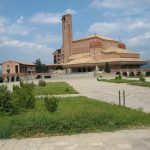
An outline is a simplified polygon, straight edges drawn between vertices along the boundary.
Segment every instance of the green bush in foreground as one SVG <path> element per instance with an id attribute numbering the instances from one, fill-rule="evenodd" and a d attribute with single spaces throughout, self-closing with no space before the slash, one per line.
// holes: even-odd
<path id="1" fill-rule="evenodd" d="M 53 112 L 57 111 L 58 103 L 58 98 L 56 96 L 52 95 L 49 97 L 47 96 L 44 98 L 45 104 L 46 107 L 49 112 Z"/>
<path id="2" fill-rule="evenodd" d="M 11 92 L 7 90 L 7 86 L 0 86 L 0 112 L 3 113 L 11 113 L 13 108 L 12 99 L 12 93 Z"/>
<path id="3" fill-rule="evenodd" d="M 139 81 L 145 82 L 145 80 L 146 80 L 142 74 L 140 74 L 139 79 Z"/>
<path id="4" fill-rule="evenodd" d="M 16 110 L 17 108 L 20 109 L 25 109 L 34 108 L 35 106 L 35 97 L 33 93 L 34 86 L 32 84 L 26 83 L 21 83 L 20 87 L 14 86 L 13 89 L 13 98 L 15 105 L 16 107 L 17 105 Z"/>
<path id="5" fill-rule="evenodd" d="M 44 80 L 40 80 L 38 84 L 40 86 L 46 86 L 46 82 Z"/>
<path id="6" fill-rule="evenodd" d="M 20 87 L 15 85 L 13 87 L 13 92 L 8 91 L 7 87 L 5 86 L 0 86 L 0 113 L 3 114 L 17 114 L 24 110 L 25 109 L 34 108 L 35 106 L 35 97 L 33 93 L 33 86 L 34 85 L 25 83 L 25 84 L 21 82 Z"/>

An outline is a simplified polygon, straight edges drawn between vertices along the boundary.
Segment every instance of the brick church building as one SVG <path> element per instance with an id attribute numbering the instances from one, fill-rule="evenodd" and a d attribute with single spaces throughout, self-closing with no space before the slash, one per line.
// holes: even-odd
<path id="1" fill-rule="evenodd" d="M 140 58 L 140 54 L 130 51 L 127 49 L 125 44 L 120 41 L 115 40 L 111 38 L 106 37 L 99 35 L 92 35 L 88 37 L 73 41 L 72 24 L 72 15 L 68 14 L 67 14 L 62 17 L 62 25 L 63 43 L 62 48 L 57 50 L 53 53 L 54 59 L 54 63 L 55 65 L 49 67 L 52 67 L 57 66 L 59 69 L 60 65 L 63 69 L 70 70 L 70 72 L 87 72 L 94 71 L 97 65 L 98 70 L 103 70 L 106 63 L 109 63 L 112 70 L 119 69 L 136 69 L 140 67 L 140 66 L 148 63 L 148 61 L 143 60 Z"/>

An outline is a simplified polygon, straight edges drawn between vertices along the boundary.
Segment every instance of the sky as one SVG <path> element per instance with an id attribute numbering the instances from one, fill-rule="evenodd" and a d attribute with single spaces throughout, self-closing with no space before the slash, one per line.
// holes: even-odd
<path id="1" fill-rule="evenodd" d="M 52 52 L 56 49 L 61 48 L 62 44 L 62 36 L 61 19 L 62 15 L 68 13 L 73 15 L 73 38 L 74 40 L 88 36 L 92 34 L 99 34 L 104 36 L 113 38 L 117 40 L 124 42 L 129 50 L 140 53 L 142 58 L 150 59 L 150 0 L 0 0 L 0 62 L 8 60 L 15 60 L 32 63 L 39 57 L 43 63 L 49 64 L 53 63 Z"/>

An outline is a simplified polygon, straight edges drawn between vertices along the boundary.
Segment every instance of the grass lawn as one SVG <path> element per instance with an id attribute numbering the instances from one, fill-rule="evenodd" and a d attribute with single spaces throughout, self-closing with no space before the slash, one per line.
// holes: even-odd
<path id="1" fill-rule="evenodd" d="M 42 95 L 57 94 L 55 95 L 62 94 L 75 94 L 79 93 L 72 88 L 74 87 L 72 87 L 68 84 L 65 82 L 48 82 L 45 87 L 43 86 L 35 86 L 34 91 L 35 95 Z"/>
<path id="2" fill-rule="evenodd" d="M 123 129 L 128 128 L 142 127 L 146 127 L 150 126 L 150 114 L 145 113 L 140 111 L 134 110 L 120 106 L 120 107 L 116 105 L 98 101 L 84 97 L 69 97 L 65 98 L 60 99 L 57 112 L 53 113 L 48 112 L 45 107 L 43 99 L 36 99 L 36 108 L 28 110 L 19 115 L 9 116 L 0 115 L 0 138 L 23 137 L 35 136 L 52 135 L 61 135 L 81 133 L 92 132 L 111 131 Z"/>
<path id="3" fill-rule="evenodd" d="M 126 83 L 130 85 L 142 86 L 146 87 L 150 87 L 150 82 L 143 82 L 138 80 L 134 80 L 120 79 L 112 79 L 106 80 L 108 79 L 103 79 L 99 81 L 114 83 Z"/>

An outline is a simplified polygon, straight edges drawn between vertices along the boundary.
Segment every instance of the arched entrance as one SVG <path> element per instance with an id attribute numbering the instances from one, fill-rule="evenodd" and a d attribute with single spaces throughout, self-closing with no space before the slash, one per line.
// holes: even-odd
<path id="1" fill-rule="evenodd" d="M 130 71 L 129 76 L 135 76 L 134 72 L 131 72 Z"/>
<path id="2" fill-rule="evenodd" d="M 11 82 L 14 82 L 15 78 L 14 80 L 14 76 L 11 77 Z"/>
<path id="3" fill-rule="evenodd" d="M 120 72 L 117 72 L 116 75 L 120 75 Z"/>
<path id="4" fill-rule="evenodd" d="M 6 79 L 7 79 L 7 82 L 11 81 L 10 80 L 8 76 Z"/>
<path id="5" fill-rule="evenodd" d="M 140 76 L 141 74 L 141 72 L 137 72 L 136 75 L 136 76 Z"/>
<path id="6" fill-rule="evenodd" d="M 123 76 L 127 76 L 127 72 L 123 72 L 122 74 Z"/>
<path id="7" fill-rule="evenodd" d="M 16 78 L 16 81 L 20 81 L 20 77 L 18 75 Z"/>
<path id="8" fill-rule="evenodd" d="M 150 76 L 150 72 L 146 72 L 145 76 L 146 74 L 146 76 Z"/>
<path id="9" fill-rule="evenodd" d="M 42 79 L 42 77 L 43 76 L 39 75 L 35 78 L 38 79 Z"/>

